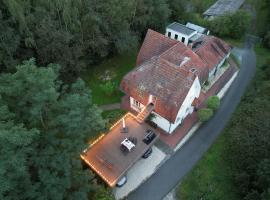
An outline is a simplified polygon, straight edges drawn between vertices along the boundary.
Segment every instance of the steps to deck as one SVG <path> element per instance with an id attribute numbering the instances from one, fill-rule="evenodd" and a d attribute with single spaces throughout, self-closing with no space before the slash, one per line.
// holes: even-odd
<path id="1" fill-rule="evenodd" d="M 137 114 L 136 120 L 140 123 L 144 122 L 145 120 L 151 113 L 154 109 L 154 105 L 152 104 L 147 105 L 138 115 Z"/>

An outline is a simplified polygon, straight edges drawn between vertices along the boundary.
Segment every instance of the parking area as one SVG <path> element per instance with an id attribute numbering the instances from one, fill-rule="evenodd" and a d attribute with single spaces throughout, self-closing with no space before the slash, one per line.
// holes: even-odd
<path id="1" fill-rule="evenodd" d="M 121 199 L 127 196 L 127 195 L 138 187 L 154 173 L 157 169 L 166 159 L 166 154 L 159 149 L 155 146 L 152 147 L 153 150 L 151 155 L 146 159 L 142 159 L 138 160 L 134 166 L 127 172 L 127 180 L 126 184 L 119 188 L 114 188 L 114 192 L 115 198 L 117 200 Z"/>

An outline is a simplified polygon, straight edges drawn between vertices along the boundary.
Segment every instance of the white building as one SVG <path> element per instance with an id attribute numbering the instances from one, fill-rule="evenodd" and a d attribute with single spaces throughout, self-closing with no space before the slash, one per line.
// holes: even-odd
<path id="1" fill-rule="evenodd" d="M 177 40 L 185 44 L 186 46 L 199 38 L 204 34 L 208 36 L 210 32 L 205 28 L 191 23 L 189 22 L 185 25 L 175 22 L 174 22 L 167 26 L 165 35 L 170 38 L 173 39 Z"/>
<path id="2" fill-rule="evenodd" d="M 178 23 L 172 23 L 167 27 L 165 36 L 149 29 L 148 31 L 137 58 L 136 67 L 124 77 L 121 83 L 121 89 L 126 95 L 126 102 L 131 110 L 138 112 L 140 120 L 144 120 L 151 112 L 151 122 L 169 134 L 170 134 L 183 122 L 186 117 L 194 111 L 195 103 L 201 92 L 201 85 L 212 76 L 215 76 L 215 73 L 229 55 L 232 47 L 216 37 L 206 35 L 209 31 L 201 27 L 189 23 L 185 26 Z"/>

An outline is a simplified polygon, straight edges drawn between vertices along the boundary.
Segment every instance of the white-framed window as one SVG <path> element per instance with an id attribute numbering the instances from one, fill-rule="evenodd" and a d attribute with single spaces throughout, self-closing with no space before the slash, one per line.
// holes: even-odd
<path id="1" fill-rule="evenodd" d="M 184 43 L 185 41 L 185 37 L 182 37 L 181 41 Z"/>
<path id="2" fill-rule="evenodd" d="M 137 107 L 138 108 L 140 108 L 140 102 L 136 101 L 138 100 L 133 99 L 133 105 Z"/>

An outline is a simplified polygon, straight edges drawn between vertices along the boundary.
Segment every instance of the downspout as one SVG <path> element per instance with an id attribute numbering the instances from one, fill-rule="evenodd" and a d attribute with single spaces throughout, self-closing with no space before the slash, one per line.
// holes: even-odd
<path id="1" fill-rule="evenodd" d="M 170 133 L 171 127 L 171 123 L 172 125 L 171 121 L 169 121 L 170 125 L 169 126 L 169 134 L 172 134 Z M 172 112 L 169 113 L 171 114 L 170 119 L 172 119 Z"/>
<path id="2" fill-rule="evenodd" d="M 169 134 L 172 134 L 170 133 L 171 125 L 171 121 L 170 123 L 169 130 Z"/>

